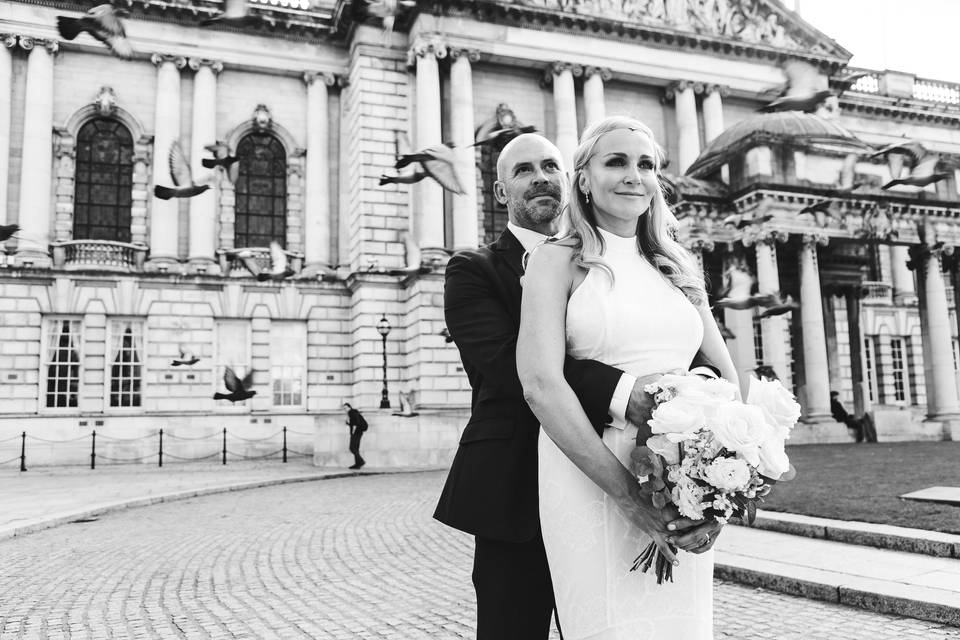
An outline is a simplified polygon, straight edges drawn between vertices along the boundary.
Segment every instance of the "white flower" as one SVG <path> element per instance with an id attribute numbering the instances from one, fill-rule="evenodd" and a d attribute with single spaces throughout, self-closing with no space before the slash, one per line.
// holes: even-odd
<path id="1" fill-rule="evenodd" d="M 744 459 L 734 458 L 717 458 L 703 470 L 703 478 L 713 486 L 724 491 L 741 491 L 747 488 L 751 479 L 750 469 Z"/>
<path id="2" fill-rule="evenodd" d="M 762 410 L 758 407 L 734 401 L 720 406 L 708 425 L 708 429 L 713 432 L 718 441 L 728 450 L 736 453 L 754 467 L 758 465 L 760 461 L 759 451 L 761 443 L 769 437 L 774 428 L 767 421 Z"/>
<path id="3" fill-rule="evenodd" d="M 685 517 L 690 519 L 697 520 L 703 519 L 703 513 L 704 509 L 707 505 L 703 503 L 702 498 L 704 494 L 702 489 L 688 478 L 684 478 L 671 490 L 671 497 L 673 502 L 677 507 L 680 514 Z"/>
<path id="4" fill-rule="evenodd" d="M 788 438 L 790 431 L 800 418 L 801 409 L 795 398 L 779 381 L 771 380 L 759 380 L 751 376 L 747 400 L 748 404 L 760 407 L 767 413 L 777 427 L 783 439 Z"/>
<path id="5" fill-rule="evenodd" d="M 652 413 L 652 417 L 648 422 L 653 434 L 665 434 L 670 441 L 677 442 L 695 437 L 695 432 L 705 426 L 706 418 L 700 405 L 681 397 L 677 397 L 670 401 L 659 405 Z"/>
<path id="6" fill-rule="evenodd" d="M 790 463 L 785 451 L 784 442 L 779 433 L 774 432 L 766 439 L 761 443 L 759 452 L 760 462 L 758 469 L 759 473 L 770 478 L 777 480 L 781 475 L 789 470 Z"/>
<path id="7" fill-rule="evenodd" d="M 648 438 L 645 445 L 655 453 L 662 456 L 665 460 L 667 465 L 675 465 L 680 463 L 680 453 L 678 444 L 669 440 L 665 435 L 655 435 Z"/>

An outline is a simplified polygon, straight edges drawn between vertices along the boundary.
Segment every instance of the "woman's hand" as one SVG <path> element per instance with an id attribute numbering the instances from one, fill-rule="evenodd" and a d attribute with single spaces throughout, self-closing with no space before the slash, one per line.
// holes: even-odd
<path id="1" fill-rule="evenodd" d="M 695 521 L 687 519 L 679 519 L 671 522 L 668 526 L 673 525 L 682 533 L 668 536 L 667 541 L 684 550 L 691 553 L 700 554 L 709 550 L 715 542 L 722 529 L 723 525 L 715 521 Z"/>
<path id="2" fill-rule="evenodd" d="M 668 539 L 677 535 L 666 528 L 672 519 L 670 514 L 667 510 L 656 507 L 652 502 L 651 494 L 640 491 L 640 485 L 634 481 L 636 489 L 631 488 L 629 501 L 619 505 L 632 524 L 651 537 L 651 538 L 667 561 L 676 566 L 678 563 L 675 550 L 676 543 L 671 544 Z"/>

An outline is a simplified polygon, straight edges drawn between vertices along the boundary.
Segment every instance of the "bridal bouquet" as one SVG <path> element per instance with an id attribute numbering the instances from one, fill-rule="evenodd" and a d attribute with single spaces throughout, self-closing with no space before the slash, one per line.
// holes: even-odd
<path id="1" fill-rule="evenodd" d="M 642 429 L 632 455 L 633 471 L 656 507 L 661 508 L 672 502 L 683 517 L 695 520 L 711 520 L 724 523 L 737 516 L 752 525 L 757 505 L 777 480 L 786 480 L 794 475 L 783 445 L 800 415 L 800 408 L 793 395 L 777 381 L 762 381 L 751 377 L 747 402 L 738 401 L 737 387 L 724 379 L 704 379 L 694 375 L 666 374 L 644 389 L 654 397 L 656 406 L 648 423 L 653 435 L 646 437 Z M 647 571 L 655 561 L 658 583 L 672 579 L 672 567 L 652 541 L 635 561 L 631 570 Z"/>

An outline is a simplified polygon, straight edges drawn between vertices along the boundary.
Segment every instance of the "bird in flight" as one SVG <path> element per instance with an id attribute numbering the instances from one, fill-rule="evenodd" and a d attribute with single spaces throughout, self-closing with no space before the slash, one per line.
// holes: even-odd
<path id="1" fill-rule="evenodd" d="M 934 184 L 948 178 L 950 174 L 946 172 L 938 172 L 936 169 L 941 159 L 939 154 L 934 154 L 928 153 L 916 162 L 907 177 L 893 179 L 881 187 L 885 190 L 900 185 L 917 187 L 921 189 L 931 184 Z"/>
<path id="2" fill-rule="evenodd" d="M 9 225 L 0 225 L 0 242 L 4 242 L 13 236 L 17 232 L 21 229 L 18 224 L 11 224 Z"/>
<path id="3" fill-rule="evenodd" d="M 384 30 L 384 34 L 387 38 L 392 31 L 396 18 L 405 10 L 416 6 L 415 0 L 365 0 L 366 4 L 366 11 L 368 15 L 379 18 Z"/>
<path id="4" fill-rule="evenodd" d="M 399 183 L 408 184 L 416 183 L 429 176 L 446 190 L 462 195 L 465 191 L 456 169 L 457 160 L 453 150 L 453 145 L 449 143 L 428 147 L 415 153 L 401 155 L 395 165 L 395 169 L 401 169 L 415 163 L 419 164 L 421 168 L 408 175 L 390 176 L 385 175 L 381 176 L 379 185 Z"/>
<path id="5" fill-rule="evenodd" d="M 773 295 L 773 299 L 772 304 L 764 305 L 766 309 L 758 315 L 760 319 L 782 315 L 795 310 L 799 308 L 799 304 L 788 294 L 785 298 L 781 298 L 779 293 Z"/>
<path id="6" fill-rule="evenodd" d="M 735 214 L 725 217 L 722 221 L 722 225 L 736 228 L 737 230 L 741 230 L 749 226 L 763 224 L 773 219 L 773 214 L 767 214 L 755 217 L 742 214 Z"/>
<path id="7" fill-rule="evenodd" d="M 788 78 L 784 94 L 759 109 L 762 112 L 793 111 L 814 112 L 823 101 L 834 94 L 828 89 L 818 89 L 817 87 L 822 85 L 818 72 L 811 64 L 797 60 L 790 60 L 784 66 L 784 72 Z"/>
<path id="8" fill-rule="evenodd" d="M 226 25 L 236 27 L 243 26 L 250 23 L 254 20 L 254 16 L 249 11 L 248 0 L 226 0 L 226 7 L 224 11 L 216 16 L 202 20 L 199 26 Z"/>
<path id="9" fill-rule="evenodd" d="M 171 362 L 171 366 L 191 366 L 199 362 L 199 359 L 189 350 L 182 343 L 179 347 L 180 357 L 175 359 Z"/>
<path id="10" fill-rule="evenodd" d="M 238 158 L 230 153 L 229 147 L 223 142 L 219 141 L 210 145 L 205 145 L 204 149 L 214 154 L 214 158 L 203 158 L 201 161 L 202 166 L 209 169 L 213 169 L 217 167 L 223 167 L 226 172 L 232 184 L 236 184 L 239 174 L 239 169 Z"/>
<path id="11" fill-rule="evenodd" d="M 262 270 L 255 274 L 258 281 L 265 281 L 269 280 L 280 281 L 285 279 L 296 273 L 288 266 L 288 258 L 285 252 L 278 242 L 271 240 L 270 247 L 271 265 L 270 270 Z"/>
<path id="12" fill-rule="evenodd" d="M 94 38 L 106 45 L 116 57 L 126 60 L 131 59 L 134 52 L 126 36 L 124 27 L 120 18 L 129 15 L 126 10 L 116 8 L 109 4 L 101 4 L 91 8 L 84 16 L 77 18 L 62 16 L 57 16 L 57 26 L 59 34 L 66 40 L 74 40 L 81 32 L 87 32 Z"/>
<path id="13" fill-rule="evenodd" d="M 765 305 L 773 302 L 773 297 L 768 294 L 753 293 L 757 285 L 756 278 L 740 264 L 733 264 L 723 273 L 724 285 L 722 290 L 718 292 L 715 306 L 735 310 L 743 310 Z"/>
<path id="14" fill-rule="evenodd" d="M 225 394 L 217 391 L 213 396 L 213 400 L 228 400 L 232 403 L 248 399 L 256 395 L 257 391 L 249 389 L 252 385 L 254 372 L 252 370 L 246 374 L 242 380 L 238 378 L 233 369 L 226 366 L 223 379 L 225 386 L 229 393 Z"/>
<path id="15" fill-rule="evenodd" d="M 165 200 L 172 198 L 187 198 L 196 196 L 210 189 L 210 184 L 195 184 L 191 169 L 179 143 L 176 139 L 171 145 L 168 161 L 171 178 L 175 186 L 174 188 L 156 185 L 153 191 L 156 197 Z"/>
<path id="16" fill-rule="evenodd" d="M 498 149 L 517 136 L 524 133 L 531 133 L 537 131 L 534 126 L 521 124 L 516 118 L 514 113 L 506 103 L 499 103 L 494 115 L 478 127 L 475 133 L 475 143 L 471 146 L 486 146 Z"/>
<path id="17" fill-rule="evenodd" d="M 830 222 L 835 222 L 839 223 L 841 219 L 830 211 L 831 206 L 836 202 L 832 199 L 825 199 L 816 202 L 804 208 L 798 212 L 797 217 L 811 217 L 817 227 L 824 228 L 829 226 Z"/>
<path id="18" fill-rule="evenodd" d="M 454 340 L 452 336 L 451 336 L 447 327 L 443 327 L 438 335 L 442 336 L 447 344 L 452 343 Z"/>

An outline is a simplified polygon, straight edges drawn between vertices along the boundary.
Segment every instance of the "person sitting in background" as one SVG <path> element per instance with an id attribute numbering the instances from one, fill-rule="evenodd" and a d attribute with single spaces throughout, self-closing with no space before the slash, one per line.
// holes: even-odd
<path id="1" fill-rule="evenodd" d="M 854 431 L 855 438 L 857 443 L 863 442 L 864 436 L 864 429 L 863 420 L 855 418 L 848 413 L 839 400 L 839 392 L 835 391 L 831 391 L 831 412 L 834 419 L 838 422 L 844 423 L 848 428 Z"/>

